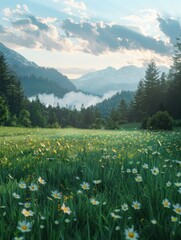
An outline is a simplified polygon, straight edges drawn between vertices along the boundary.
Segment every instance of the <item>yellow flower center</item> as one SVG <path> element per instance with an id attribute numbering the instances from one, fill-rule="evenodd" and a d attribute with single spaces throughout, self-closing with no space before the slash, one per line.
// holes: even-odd
<path id="1" fill-rule="evenodd" d="M 181 213 L 181 209 L 180 208 L 176 208 L 176 213 Z"/>
<path id="2" fill-rule="evenodd" d="M 135 235 L 134 232 L 129 232 L 128 235 L 130 238 L 134 238 Z"/>
<path id="3" fill-rule="evenodd" d="M 24 226 L 21 226 L 22 230 L 27 230 L 27 226 L 26 225 L 22 225 Z"/>

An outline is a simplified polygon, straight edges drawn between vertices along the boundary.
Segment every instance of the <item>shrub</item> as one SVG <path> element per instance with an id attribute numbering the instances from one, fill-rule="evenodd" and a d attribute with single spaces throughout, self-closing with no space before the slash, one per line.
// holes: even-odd
<path id="1" fill-rule="evenodd" d="M 172 117 L 167 113 L 169 112 L 163 111 L 165 112 L 161 111 L 158 111 L 157 113 L 150 118 L 148 119 L 147 128 L 151 130 L 172 130 L 173 126 L 173 121 Z"/>

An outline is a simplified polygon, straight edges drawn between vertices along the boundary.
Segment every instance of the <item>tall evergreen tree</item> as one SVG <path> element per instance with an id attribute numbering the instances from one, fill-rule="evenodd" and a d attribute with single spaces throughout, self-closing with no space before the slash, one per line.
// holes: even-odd
<path id="1" fill-rule="evenodd" d="M 142 105 L 143 103 L 143 108 L 144 112 L 148 115 L 152 115 L 158 111 L 160 104 L 160 84 L 159 71 L 154 61 L 152 60 L 148 66 L 148 68 L 147 68 L 144 80 L 144 93 L 143 100 Z"/>
<path id="2" fill-rule="evenodd" d="M 169 80 L 169 84 L 166 103 L 168 108 L 168 111 L 173 117 L 177 118 L 181 118 L 181 39 L 178 39 L 178 41 L 176 45 L 176 49 L 175 54 L 173 57 L 173 65 L 170 70 L 168 78 Z"/>

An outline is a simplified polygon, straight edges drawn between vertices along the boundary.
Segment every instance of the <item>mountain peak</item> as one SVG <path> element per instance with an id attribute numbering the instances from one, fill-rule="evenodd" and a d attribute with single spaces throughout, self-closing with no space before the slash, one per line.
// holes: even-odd
<path id="1" fill-rule="evenodd" d="M 5 45 L 0 42 L 0 53 L 1 51 L 4 55 L 8 64 L 8 65 L 17 64 L 22 64 L 30 67 L 34 67 L 36 68 L 39 66 L 33 62 L 29 61 L 24 57 L 15 51 L 6 47 Z"/>

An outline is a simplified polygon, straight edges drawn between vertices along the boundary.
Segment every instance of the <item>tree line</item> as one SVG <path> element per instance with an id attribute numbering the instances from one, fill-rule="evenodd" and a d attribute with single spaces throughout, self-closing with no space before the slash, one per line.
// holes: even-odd
<path id="1" fill-rule="evenodd" d="M 30 102 L 25 95 L 20 82 L 14 74 L 9 69 L 3 54 L 0 54 L 0 125 L 34 127 L 65 127 L 90 128 L 98 128 L 119 129 L 122 124 L 129 122 L 145 122 L 159 111 L 165 111 L 175 119 L 181 119 L 181 41 L 179 40 L 176 46 L 177 50 L 173 58 L 173 63 L 168 74 L 162 73 L 161 76 L 158 68 L 153 60 L 149 63 L 144 78 L 140 80 L 138 87 L 135 93 L 125 92 L 118 94 L 111 100 L 105 101 L 103 105 L 93 106 L 85 109 L 83 105 L 80 111 L 75 109 L 61 108 L 57 105 L 56 107 L 48 106 L 48 107 L 41 103 L 38 97 L 34 100 Z M 115 105 L 116 99 L 119 99 L 119 103 Z"/>

